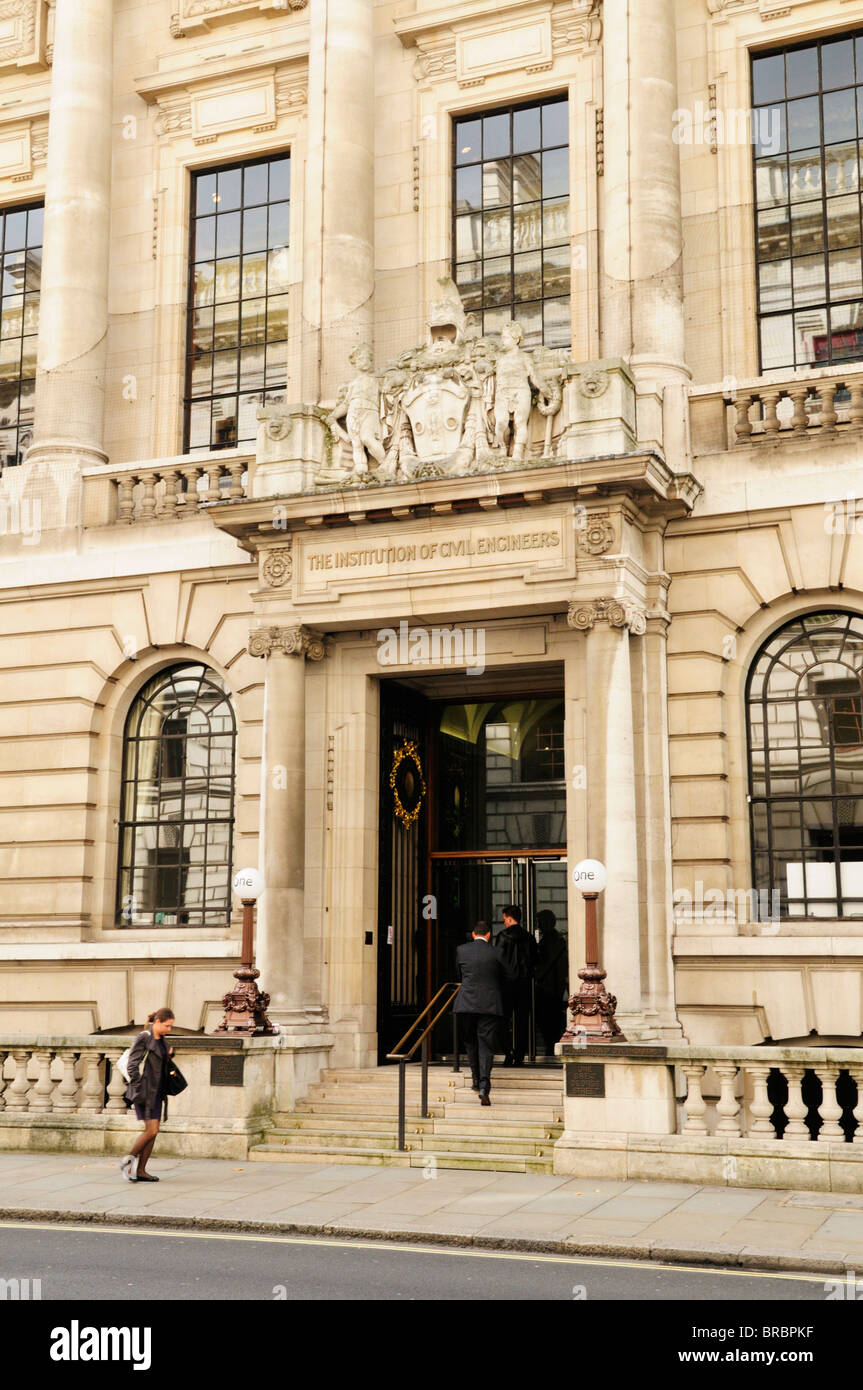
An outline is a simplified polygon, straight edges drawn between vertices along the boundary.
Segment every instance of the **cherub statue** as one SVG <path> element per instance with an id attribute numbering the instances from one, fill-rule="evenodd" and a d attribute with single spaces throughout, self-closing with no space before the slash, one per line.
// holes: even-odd
<path id="1" fill-rule="evenodd" d="M 506 436 L 511 419 L 513 423 L 513 441 L 511 458 L 515 461 L 522 461 L 525 456 L 532 399 L 531 386 L 535 387 L 540 394 L 545 395 L 545 386 L 534 374 L 531 359 L 521 347 L 523 328 L 518 322 L 509 321 L 501 327 L 501 347 L 497 355 L 495 400 L 494 405 L 495 449 L 506 452 Z"/>
<path id="2" fill-rule="evenodd" d="M 371 348 L 363 343 L 354 348 L 349 359 L 358 372 L 351 382 L 340 390 L 335 406 L 329 415 L 329 423 L 335 434 L 352 447 L 354 472 L 358 475 L 365 475 L 369 470 L 369 457 L 382 467 L 386 460 L 381 428 L 379 383 L 373 371 L 373 357 Z M 345 428 L 340 424 L 344 418 Z"/>

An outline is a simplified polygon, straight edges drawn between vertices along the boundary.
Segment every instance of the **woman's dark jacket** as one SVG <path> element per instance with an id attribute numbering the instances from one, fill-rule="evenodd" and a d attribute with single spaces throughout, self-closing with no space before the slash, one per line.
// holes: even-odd
<path id="1" fill-rule="evenodd" d="M 130 1080 L 125 1092 L 125 1097 L 130 1104 L 145 1107 L 145 1113 L 150 1113 L 165 1096 L 165 1081 L 166 1061 L 161 1054 L 160 1041 L 168 1050 L 164 1040 L 156 1039 L 150 1030 L 145 1030 L 137 1036 L 131 1049 L 128 1066 Z"/>

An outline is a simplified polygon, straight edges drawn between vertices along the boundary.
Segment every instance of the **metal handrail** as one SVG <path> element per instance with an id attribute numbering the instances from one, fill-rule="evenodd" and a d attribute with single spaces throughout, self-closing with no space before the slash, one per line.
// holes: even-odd
<path id="1" fill-rule="evenodd" d="M 406 1067 L 413 1057 L 417 1049 L 421 1047 L 421 1115 L 424 1119 L 428 1114 L 428 1086 L 429 1036 L 438 1021 L 452 1004 L 461 987 L 460 983 L 448 982 L 441 987 L 395 1047 L 393 1051 L 387 1054 L 387 1060 L 397 1061 L 399 1068 L 399 1079 L 398 1150 L 405 1151 L 406 1087 Z M 407 1052 L 403 1050 L 411 1036 L 431 1012 L 442 995 L 449 990 L 453 991 Z"/>

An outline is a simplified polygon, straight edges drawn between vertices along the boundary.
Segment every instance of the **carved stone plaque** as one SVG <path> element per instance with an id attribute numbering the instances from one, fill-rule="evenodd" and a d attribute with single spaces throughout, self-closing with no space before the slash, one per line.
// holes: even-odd
<path id="1" fill-rule="evenodd" d="M 210 1085 L 214 1087 L 242 1087 L 244 1083 L 244 1054 L 240 1053 L 227 1054 L 218 1053 L 211 1056 L 210 1063 Z"/>
<path id="2" fill-rule="evenodd" d="M 573 1098 L 605 1098 L 605 1072 L 604 1065 L 600 1063 L 566 1063 L 566 1096 Z"/>

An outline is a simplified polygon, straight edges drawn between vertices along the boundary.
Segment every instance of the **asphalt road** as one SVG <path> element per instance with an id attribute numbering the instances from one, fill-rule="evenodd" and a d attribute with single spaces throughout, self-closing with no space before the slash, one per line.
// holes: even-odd
<path id="1" fill-rule="evenodd" d="M 587 1301 L 622 1300 L 642 1302 L 811 1301 L 825 1302 L 824 1276 L 747 1273 L 642 1263 L 496 1251 L 462 1252 L 437 1247 L 305 1237 L 269 1237 L 72 1226 L 0 1223 L 0 1280 L 40 1279 L 42 1301 L 60 1300 L 93 1304 L 99 1301 L 347 1301 Z"/>

